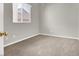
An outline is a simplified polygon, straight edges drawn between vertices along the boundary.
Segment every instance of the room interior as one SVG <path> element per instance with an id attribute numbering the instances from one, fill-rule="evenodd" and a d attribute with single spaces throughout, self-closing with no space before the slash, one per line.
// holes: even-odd
<path id="1" fill-rule="evenodd" d="M 8 33 L 9 34 L 5 37 L 4 44 L 4 55 L 7 56 L 79 56 L 79 4 L 77 3 L 28 3 L 32 6 L 31 9 L 31 19 L 30 21 L 32 22 L 26 23 L 13 23 L 13 17 L 16 18 L 16 15 L 13 15 L 13 4 L 11 3 L 4 3 L 4 31 Z"/>

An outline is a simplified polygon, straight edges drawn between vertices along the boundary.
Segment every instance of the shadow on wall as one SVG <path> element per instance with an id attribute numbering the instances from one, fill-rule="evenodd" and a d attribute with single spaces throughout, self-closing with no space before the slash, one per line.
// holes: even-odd
<path id="1" fill-rule="evenodd" d="M 79 10 L 78 12 L 79 8 L 79 6 L 77 9 L 77 7 L 79 4 L 65 4 L 57 3 L 59 4 L 54 3 L 56 4 L 42 4 L 40 10 L 41 8 L 41 21 L 40 28 L 41 28 L 40 32 L 43 33 L 47 34 L 56 35 L 68 37 L 78 37 L 78 29 L 77 31 L 78 27 L 78 14 Z"/>

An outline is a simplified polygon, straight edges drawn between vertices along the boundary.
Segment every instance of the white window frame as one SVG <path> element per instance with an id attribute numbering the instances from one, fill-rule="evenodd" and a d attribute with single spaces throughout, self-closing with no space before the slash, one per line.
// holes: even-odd
<path id="1" fill-rule="evenodd" d="M 31 23 L 31 8 L 33 7 L 30 4 L 27 4 L 27 3 L 13 3 L 13 23 Z M 24 8 L 29 13 L 29 18 L 28 18 L 28 21 L 23 21 L 23 12 L 22 11 L 24 11 L 21 9 L 21 21 L 18 21 L 18 8 Z M 22 6 L 19 6 L 19 5 L 22 5 Z M 18 6 L 19 6 L 19 7 Z"/>

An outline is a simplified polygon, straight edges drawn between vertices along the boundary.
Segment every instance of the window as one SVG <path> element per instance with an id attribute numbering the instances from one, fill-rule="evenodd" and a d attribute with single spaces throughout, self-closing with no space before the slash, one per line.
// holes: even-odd
<path id="1" fill-rule="evenodd" d="M 31 5 L 30 4 L 22 3 L 14 3 L 13 6 L 13 23 L 31 23 Z"/>

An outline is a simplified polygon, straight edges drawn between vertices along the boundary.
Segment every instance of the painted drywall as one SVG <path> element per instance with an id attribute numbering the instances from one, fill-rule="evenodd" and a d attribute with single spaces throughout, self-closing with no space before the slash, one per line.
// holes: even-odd
<path id="1" fill-rule="evenodd" d="M 10 4 L 6 3 L 5 5 L 4 3 L 4 29 L 7 33 L 8 31 L 8 35 L 5 40 L 4 44 L 6 45 L 12 43 L 16 41 L 20 41 L 20 39 L 26 38 L 31 36 L 34 35 L 41 33 L 46 34 L 53 36 L 56 35 L 54 36 L 66 37 L 79 38 L 79 4 L 54 4 L 56 3 L 48 4 L 32 4 L 32 23 L 26 24 L 28 23 L 24 24 L 15 24 L 11 21 L 13 20 L 12 17 L 12 4 Z"/>
<path id="2" fill-rule="evenodd" d="M 79 28 L 78 26 L 78 22 L 79 18 L 78 20 L 79 14 L 78 15 L 79 10 L 79 4 L 72 4 L 74 3 L 70 4 L 72 3 L 68 4 L 69 3 L 66 4 L 62 3 L 64 4 L 60 3 L 57 4 L 55 3 L 51 4 L 41 4 L 40 10 L 41 8 L 40 13 L 40 33 L 51 35 L 64 37 L 79 38 L 78 29 Z"/>
<path id="3" fill-rule="evenodd" d="M 78 38 L 79 36 L 79 15 L 78 17 Z M 77 5 L 78 11 L 78 16 L 79 14 L 79 4 Z"/>
<path id="4" fill-rule="evenodd" d="M 26 38 L 30 36 L 32 36 L 36 34 L 38 34 L 39 30 L 39 22 L 38 24 L 39 18 L 39 10 L 38 6 L 40 5 L 36 4 L 31 4 L 32 6 L 32 16 L 31 23 L 23 23 L 25 24 L 21 23 L 23 24 L 15 23 L 15 24 L 11 21 L 13 21 L 12 16 L 13 15 L 12 12 L 12 4 L 10 3 L 5 3 L 4 6 L 4 31 L 7 32 L 8 32 L 8 36 L 4 38 L 6 39 L 5 40 L 4 45 L 7 45 L 14 42 L 19 41 L 24 38 Z"/>

